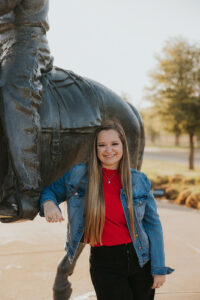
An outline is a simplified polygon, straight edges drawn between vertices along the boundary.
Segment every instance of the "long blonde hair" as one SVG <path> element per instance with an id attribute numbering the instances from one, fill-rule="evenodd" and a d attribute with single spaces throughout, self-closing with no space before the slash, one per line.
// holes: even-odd
<path id="1" fill-rule="evenodd" d="M 101 238 L 102 236 L 105 220 L 105 207 L 103 187 L 101 163 L 97 155 L 97 141 L 98 135 L 101 131 L 106 130 L 115 130 L 118 134 L 121 141 L 123 145 L 123 155 L 120 161 L 119 166 L 120 175 L 123 188 L 127 199 L 131 230 L 135 240 L 134 219 L 133 203 L 132 188 L 132 180 L 130 166 L 130 161 L 129 154 L 128 145 L 125 133 L 122 127 L 118 121 L 114 120 L 109 120 L 104 122 L 101 126 L 97 128 L 94 138 L 93 147 L 89 163 L 88 176 L 88 180 L 86 200 L 85 217 L 85 223 L 84 242 L 90 242 L 91 245 L 98 243 L 102 244 Z"/>

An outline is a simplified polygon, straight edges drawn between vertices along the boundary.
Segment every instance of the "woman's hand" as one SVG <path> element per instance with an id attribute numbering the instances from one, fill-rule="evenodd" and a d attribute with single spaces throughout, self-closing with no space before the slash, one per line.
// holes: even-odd
<path id="1" fill-rule="evenodd" d="M 60 211 L 53 201 L 49 200 L 49 201 L 44 202 L 43 206 L 44 208 L 44 215 L 46 219 L 47 222 L 62 222 L 64 219 L 61 212 Z"/>
<path id="2" fill-rule="evenodd" d="M 164 275 L 153 275 L 153 284 L 152 289 L 159 288 L 163 285 L 166 279 L 166 276 Z"/>

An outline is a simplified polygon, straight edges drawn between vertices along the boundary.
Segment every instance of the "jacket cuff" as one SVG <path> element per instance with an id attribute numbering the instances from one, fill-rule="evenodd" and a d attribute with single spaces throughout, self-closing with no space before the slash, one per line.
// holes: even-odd
<path id="1" fill-rule="evenodd" d="M 166 275 L 171 273 L 176 269 L 173 269 L 169 267 L 159 267 L 151 266 L 151 274 L 154 275 Z"/>

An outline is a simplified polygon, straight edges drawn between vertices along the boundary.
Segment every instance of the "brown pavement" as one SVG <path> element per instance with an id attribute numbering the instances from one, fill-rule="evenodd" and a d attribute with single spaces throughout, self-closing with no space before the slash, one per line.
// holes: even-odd
<path id="1" fill-rule="evenodd" d="M 66 231 L 66 222 L 53 224 L 47 223 L 44 219 L 38 216 L 34 221 L 12 224 L 0 224 L 0 300 L 52 300 L 52 289 L 57 263 L 65 254 L 64 247 Z M 166 265 L 175 268 L 175 272 L 168 276 L 165 285 L 156 291 L 156 300 L 200 300 L 200 236 L 199 232 L 200 224 L 200 211 L 195 210 L 184 207 L 171 204 L 164 200 L 159 200 L 158 205 L 159 213 L 162 221 L 165 240 L 166 258 Z M 78 300 L 89 300 L 95 299 L 94 291 L 90 280 L 88 259 L 89 253 L 89 246 L 86 246 L 78 262 L 74 273 L 71 277 L 71 281 L 73 286 L 73 293 L 71 299 Z"/>

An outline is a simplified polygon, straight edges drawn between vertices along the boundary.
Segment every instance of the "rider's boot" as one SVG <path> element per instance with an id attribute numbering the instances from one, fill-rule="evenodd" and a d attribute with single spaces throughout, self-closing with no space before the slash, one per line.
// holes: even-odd
<path id="1" fill-rule="evenodd" d="M 14 95 L 12 90 L 6 87 L 3 89 L 4 113 L 3 128 L 8 139 L 9 163 L 9 170 L 3 184 L 0 203 L 0 218 L 3 217 L 5 221 L 10 218 L 17 220 L 18 219 L 28 219 L 32 220 L 37 214 L 39 209 L 39 199 L 41 188 L 40 165 L 40 117 L 38 113 L 39 105 L 41 101 L 41 96 L 39 99 L 39 94 L 32 94 L 32 99 L 24 99 L 18 95 Z M 19 92 L 16 88 L 16 93 Z"/>
<path id="2" fill-rule="evenodd" d="M 10 162 L 8 173 L 6 177 L 1 191 L 0 206 L 0 218 L 2 222 L 7 222 L 20 220 L 27 219 L 32 220 L 37 214 L 39 210 L 39 199 L 40 191 L 30 189 L 25 191 L 19 190 L 19 184 L 17 178 L 14 173 Z"/>
<path id="3" fill-rule="evenodd" d="M 17 190 L 13 187 L 16 187 L 16 179 L 13 173 L 13 171 L 11 167 L 11 161 L 10 161 L 8 169 L 8 172 L 1 191 L 0 206 L 0 218 L 9 218 L 16 217 L 18 214 L 19 208 L 15 198 L 14 195 L 16 191 Z"/>

